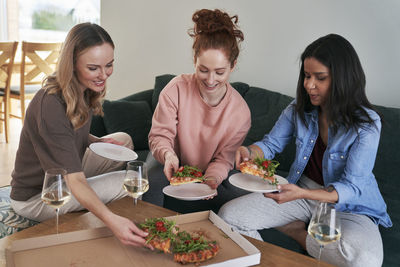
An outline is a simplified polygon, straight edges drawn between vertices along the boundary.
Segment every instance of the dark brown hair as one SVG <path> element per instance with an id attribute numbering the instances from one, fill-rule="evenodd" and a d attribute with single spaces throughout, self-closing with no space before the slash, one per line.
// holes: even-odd
<path id="1" fill-rule="evenodd" d="M 232 67 L 234 66 L 239 54 L 239 42 L 244 41 L 244 36 L 237 26 L 238 20 L 238 16 L 236 15 L 232 16 L 218 9 L 212 10 L 202 9 L 195 12 L 192 17 L 194 23 L 194 27 L 188 31 L 189 35 L 194 38 L 193 48 L 195 61 L 202 51 L 202 50 L 213 49 L 220 49 L 224 51 Z"/>
<path id="2" fill-rule="evenodd" d="M 364 72 L 358 56 L 350 42 L 340 35 L 334 34 L 329 34 L 316 40 L 306 47 L 305 51 L 301 54 L 301 64 L 297 88 L 297 96 L 296 110 L 303 122 L 305 122 L 305 118 L 304 113 L 309 111 L 315 108 L 312 104 L 304 86 L 304 81 L 305 77 L 304 70 L 304 61 L 308 58 L 314 58 L 329 69 L 332 80 L 331 83 L 330 95 L 327 101 L 327 117 L 329 123 L 333 128 L 335 134 L 341 125 L 348 129 L 352 128 L 356 129 L 362 127 L 365 123 L 372 124 L 373 120 L 365 108 L 375 110 L 371 103 L 368 101 L 365 90 L 366 80 Z"/>

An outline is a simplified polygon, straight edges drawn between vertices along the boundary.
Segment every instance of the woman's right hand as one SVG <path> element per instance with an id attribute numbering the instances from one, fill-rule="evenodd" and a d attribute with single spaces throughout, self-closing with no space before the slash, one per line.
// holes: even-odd
<path id="1" fill-rule="evenodd" d="M 147 244 L 145 238 L 148 234 L 140 229 L 130 220 L 124 217 L 114 214 L 113 213 L 111 220 L 106 223 L 107 225 L 119 240 L 119 241 L 125 245 L 129 245 L 137 247 L 141 247 L 142 246 L 147 247 L 152 250 L 155 249 L 151 245 Z"/>
<path id="2" fill-rule="evenodd" d="M 251 156 L 248 148 L 244 146 L 240 146 L 237 150 L 235 155 L 235 159 L 236 169 L 239 169 L 239 165 L 244 161 L 246 161 L 250 159 L 250 155 Z"/>
<path id="3" fill-rule="evenodd" d="M 173 153 L 168 151 L 168 152 L 165 153 L 164 162 L 164 173 L 167 179 L 170 180 L 173 174 L 178 170 L 179 166 L 179 160 L 177 156 Z"/>

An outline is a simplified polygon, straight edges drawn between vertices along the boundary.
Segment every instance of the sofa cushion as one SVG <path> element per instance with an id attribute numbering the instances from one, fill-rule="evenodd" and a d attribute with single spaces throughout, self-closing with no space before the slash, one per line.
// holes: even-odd
<path id="1" fill-rule="evenodd" d="M 150 107 L 152 104 L 153 89 L 149 89 L 147 90 L 138 92 L 125 97 L 118 100 L 133 101 L 146 101 Z"/>
<path id="2" fill-rule="evenodd" d="M 175 75 L 169 74 L 164 74 L 166 75 L 161 75 L 156 77 L 155 80 L 155 84 L 152 99 L 152 111 L 154 112 L 158 102 L 159 95 L 164 87 L 175 77 Z"/>
<path id="3" fill-rule="evenodd" d="M 92 118 L 90 129 L 90 133 L 98 137 L 99 137 L 103 136 L 107 134 L 107 131 L 104 124 L 103 117 L 99 115 L 93 115 Z"/>
<path id="4" fill-rule="evenodd" d="M 0 238 L 7 236 L 24 229 L 31 226 L 38 224 L 38 222 L 29 219 L 19 215 L 11 208 L 10 203 L 10 192 L 11 188 L 10 186 L 0 187 Z"/>
<path id="5" fill-rule="evenodd" d="M 151 127 L 152 113 L 147 101 L 126 101 L 122 100 L 112 101 L 105 100 L 103 104 L 104 116 L 104 124 L 108 133 L 121 132 L 126 132 L 131 136 L 133 141 L 135 150 L 141 150 L 148 149 L 148 134 Z"/>
<path id="6" fill-rule="evenodd" d="M 252 126 L 250 131 L 246 139 L 252 143 L 261 140 L 263 136 L 271 130 L 278 118 L 282 111 L 294 98 L 275 92 L 270 91 L 265 89 L 255 87 L 251 87 L 244 96 L 244 98 L 250 108 L 252 121 Z"/>
<path id="7" fill-rule="evenodd" d="M 248 84 L 241 82 L 235 82 L 231 83 L 231 86 L 237 90 L 240 94 L 243 98 L 244 96 L 248 91 L 250 87 Z"/>

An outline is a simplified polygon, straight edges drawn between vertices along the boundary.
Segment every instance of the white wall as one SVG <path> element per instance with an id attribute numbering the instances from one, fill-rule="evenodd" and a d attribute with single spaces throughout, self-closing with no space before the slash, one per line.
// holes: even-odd
<path id="1" fill-rule="evenodd" d="M 114 74 L 109 81 L 107 99 L 117 99 L 135 92 L 153 88 L 155 75 L 168 74 L 193 73 L 192 40 L 187 34 L 187 29 L 193 26 L 191 19 L 193 12 L 202 8 L 221 8 L 231 14 L 238 14 L 240 26 L 245 35 L 236 70 L 231 77 L 231 82 L 240 81 L 256 86 L 294 96 L 297 82 L 299 65 L 299 56 L 306 46 L 319 37 L 331 33 L 341 34 L 352 43 L 359 55 L 367 78 L 367 95 L 372 103 L 400 108 L 400 0 L 218 0 L 204 0 L 200 1 L 188 0 L 101 0 L 101 24 L 111 35 L 116 45 L 116 58 Z"/>
<path id="2" fill-rule="evenodd" d="M 8 39 L 8 31 L 7 14 L 7 2 L 4 0 L 0 0 L 0 41 L 7 41 Z"/>

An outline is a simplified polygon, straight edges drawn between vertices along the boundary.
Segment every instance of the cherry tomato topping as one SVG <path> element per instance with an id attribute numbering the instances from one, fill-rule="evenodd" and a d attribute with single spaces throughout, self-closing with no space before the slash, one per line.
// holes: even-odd
<path id="1" fill-rule="evenodd" d="M 178 172 L 182 172 L 184 169 L 184 167 L 182 165 L 178 170 Z"/>
<path id="2" fill-rule="evenodd" d="M 196 171 L 194 175 L 197 177 L 201 177 L 203 175 L 202 172 L 198 171 L 197 172 Z"/>
<path id="3" fill-rule="evenodd" d="M 164 227 L 164 222 L 161 221 L 157 221 L 155 224 L 155 225 L 157 228 Z"/>
<path id="4" fill-rule="evenodd" d="M 269 164 L 269 160 L 268 162 L 267 160 L 263 162 L 262 165 L 264 168 L 268 168 Z"/>
<path id="5" fill-rule="evenodd" d="M 167 231 L 165 227 L 163 226 L 161 227 L 157 227 L 157 231 L 162 232 L 166 232 Z"/>

